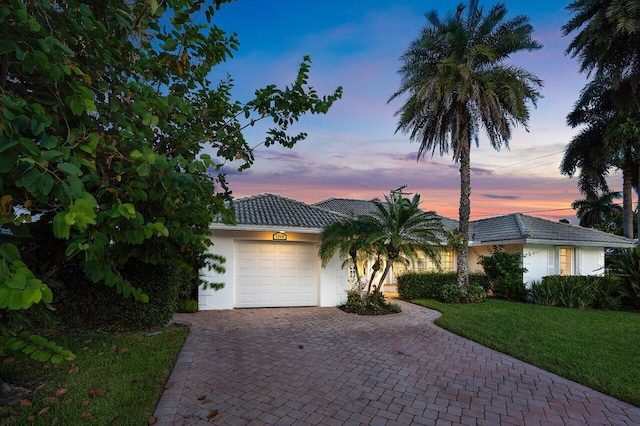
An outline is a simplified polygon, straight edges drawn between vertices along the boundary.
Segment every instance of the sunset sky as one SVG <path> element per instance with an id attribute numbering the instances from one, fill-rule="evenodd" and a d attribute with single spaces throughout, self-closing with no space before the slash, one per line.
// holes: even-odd
<path id="1" fill-rule="evenodd" d="M 433 156 L 416 161 L 418 145 L 401 133 L 396 134 L 397 118 L 393 115 L 402 105 L 402 99 L 386 103 L 399 86 L 399 58 L 426 23 L 424 12 L 436 9 L 442 17 L 455 11 L 458 1 L 384 1 L 380 0 L 334 1 L 281 0 L 275 1 L 241 0 L 223 6 L 214 19 L 216 24 L 229 32 L 237 32 L 241 45 L 234 58 L 215 69 L 221 79 L 229 72 L 235 82 L 234 97 L 241 101 L 249 101 L 254 89 L 273 83 L 283 85 L 291 82 L 304 55 L 312 57 L 310 84 L 321 94 L 328 94 L 340 85 L 344 90 L 343 98 L 336 102 L 328 114 L 305 117 L 292 129 L 307 132 L 309 137 L 290 150 L 279 147 L 256 147 L 256 163 L 248 170 L 238 174 L 232 167 L 225 167 L 235 198 L 269 192 L 310 203 L 333 197 L 365 199 L 379 197 L 404 184 L 408 193 L 421 193 L 424 208 L 457 219 L 459 196 L 459 172 L 451 157 Z M 553 219 L 566 218 L 577 224 L 571 202 L 582 197 L 577 189 L 577 180 L 560 175 L 559 166 L 566 145 L 577 131 L 566 126 L 565 119 L 586 81 L 586 76 L 579 74 L 576 60 L 563 55 L 570 38 L 561 36 L 561 27 L 569 18 L 565 1 L 507 1 L 508 19 L 522 13 L 529 16 L 534 27 L 534 38 L 544 45 L 543 49 L 514 56 L 511 62 L 534 73 L 544 81 L 543 97 L 531 111 L 529 129 L 517 128 L 510 143 L 510 150 L 493 151 L 484 135 L 480 136 L 480 147 L 472 147 L 472 220 L 515 212 Z M 252 145 L 261 142 L 262 129 L 250 129 L 246 134 Z M 622 180 L 614 173 L 611 178 L 612 189 L 619 189 Z M 495 2 L 480 1 L 486 12 Z"/>

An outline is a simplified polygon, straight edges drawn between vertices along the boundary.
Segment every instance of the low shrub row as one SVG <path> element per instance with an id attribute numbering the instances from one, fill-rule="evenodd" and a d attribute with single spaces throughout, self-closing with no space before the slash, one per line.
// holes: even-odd
<path id="1" fill-rule="evenodd" d="M 626 295 L 619 278 L 615 276 L 567 276 L 554 275 L 543 277 L 541 282 L 533 283 L 530 290 L 530 297 L 533 302 L 541 305 L 574 308 L 591 308 L 607 310 L 620 310 L 625 304 Z"/>
<path id="2" fill-rule="evenodd" d="M 424 298 L 435 298 L 447 303 L 480 302 L 486 297 L 486 290 L 489 286 L 488 278 L 484 274 L 476 273 L 469 274 L 470 287 L 470 291 L 467 293 L 457 286 L 457 276 L 455 272 L 439 273 L 441 272 L 408 272 L 398 277 L 397 282 L 397 287 L 400 299 L 409 300 Z"/>

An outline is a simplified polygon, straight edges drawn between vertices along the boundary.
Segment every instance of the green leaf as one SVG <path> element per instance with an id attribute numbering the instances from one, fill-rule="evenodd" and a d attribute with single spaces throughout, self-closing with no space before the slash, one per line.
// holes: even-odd
<path id="1" fill-rule="evenodd" d="M 57 166 L 58 169 L 68 175 L 78 176 L 82 176 L 82 171 L 76 166 L 72 164 L 68 163 L 59 163 Z"/>
<path id="2" fill-rule="evenodd" d="M 151 171 L 151 167 L 150 164 L 146 163 L 143 163 L 136 168 L 136 171 L 140 177 L 144 177 L 149 175 Z"/>
<path id="3" fill-rule="evenodd" d="M 50 63 L 49 60 L 45 54 L 45 53 L 39 50 L 36 50 L 32 52 L 32 53 L 36 62 L 41 70 L 46 71 L 48 71 L 50 67 Z"/>
<path id="4" fill-rule="evenodd" d="M 31 168 L 25 172 L 22 178 L 22 182 L 25 189 L 31 193 L 38 193 L 41 174 L 36 168 Z"/>
<path id="5" fill-rule="evenodd" d="M 8 263 L 12 264 L 15 262 L 20 260 L 20 254 L 18 248 L 14 244 L 8 243 L 4 243 L 0 248 L 0 256 L 5 259 Z"/>
<path id="6" fill-rule="evenodd" d="M 40 192 L 44 195 L 48 195 L 50 192 L 54 184 L 54 180 L 50 174 L 46 173 L 41 176 L 41 178 L 39 184 Z"/>
<path id="7" fill-rule="evenodd" d="M 6 287 L 0 287 L 0 309 L 4 309 L 8 307 L 11 293 L 10 289 Z"/>
<path id="8" fill-rule="evenodd" d="M 70 224 L 67 223 L 66 218 L 66 212 L 59 212 L 54 216 L 53 221 L 53 228 L 54 236 L 58 238 L 69 239 L 70 233 Z"/>
<path id="9" fill-rule="evenodd" d="M 84 113 L 85 107 L 84 103 L 79 101 L 76 99 L 71 99 L 69 103 L 69 107 L 70 107 L 73 114 L 77 116 L 81 116 Z"/>
<path id="10" fill-rule="evenodd" d="M 5 152 L 0 155 L 0 173 L 7 173 L 15 167 L 18 160 L 17 152 L 10 151 L 12 152 Z"/>
<path id="11" fill-rule="evenodd" d="M 2 153 L 8 149 L 18 144 L 20 140 L 16 139 L 12 139 L 14 140 L 3 141 L 1 145 L 0 143 L 0 153 Z"/>
<path id="12" fill-rule="evenodd" d="M 41 300 L 45 303 L 51 303 L 53 299 L 53 294 L 50 288 L 45 286 L 41 289 L 42 298 Z"/>
<path id="13" fill-rule="evenodd" d="M 11 310 L 18 310 L 22 308 L 22 291 L 18 289 L 12 289 L 9 298 L 8 308 Z"/>

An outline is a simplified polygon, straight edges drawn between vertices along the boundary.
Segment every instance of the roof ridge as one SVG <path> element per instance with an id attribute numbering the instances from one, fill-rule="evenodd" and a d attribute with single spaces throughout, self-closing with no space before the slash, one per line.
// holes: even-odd
<path id="1" fill-rule="evenodd" d="M 515 218 L 516 223 L 518 227 L 520 234 L 523 238 L 529 238 L 532 236 L 531 235 L 526 225 L 523 220 L 522 215 L 521 213 L 514 213 L 513 215 Z"/>

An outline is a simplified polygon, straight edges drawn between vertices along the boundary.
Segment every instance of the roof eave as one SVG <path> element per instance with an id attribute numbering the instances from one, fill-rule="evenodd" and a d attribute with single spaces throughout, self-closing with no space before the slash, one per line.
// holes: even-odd
<path id="1" fill-rule="evenodd" d="M 527 239 L 528 244 L 560 245 L 584 246 L 591 247 L 619 248 L 631 248 L 635 246 L 635 243 L 631 241 L 627 242 L 623 241 L 617 242 L 589 241 L 561 240 L 532 239 Z"/>
<path id="2" fill-rule="evenodd" d="M 511 239 L 509 240 L 502 240 L 480 241 L 470 241 L 469 246 L 479 246 L 496 245 L 519 244 L 524 244 L 528 241 L 525 239 Z"/>
<path id="3" fill-rule="evenodd" d="M 290 226 L 268 225 L 255 225 L 247 224 L 229 225 L 221 223 L 213 223 L 210 227 L 211 230 L 226 230 L 249 231 L 260 231 L 279 232 L 279 231 L 286 232 L 292 232 L 308 234 L 321 234 L 323 229 L 321 228 L 295 227 Z"/>
<path id="4" fill-rule="evenodd" d="M 580 246 L 593 247 L 620 248 L 631 248 L 635 246 L 635 242 L 608 242 L 586 241 L 564 240 L 534 239 L 529 238 L 524 239 L 510 240 L 477 241 L 470 242 L 469 246 L 484 246 L 497 245 L 520 244 L 556 245 Z"/>

